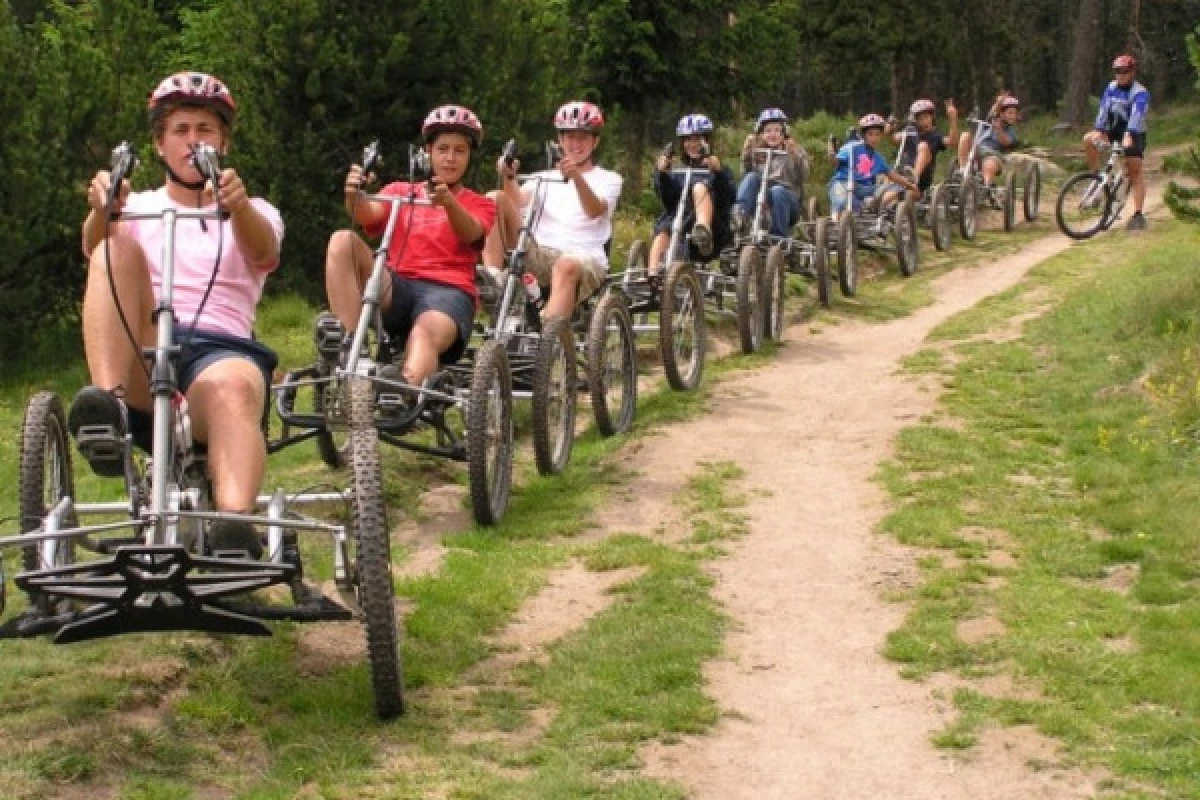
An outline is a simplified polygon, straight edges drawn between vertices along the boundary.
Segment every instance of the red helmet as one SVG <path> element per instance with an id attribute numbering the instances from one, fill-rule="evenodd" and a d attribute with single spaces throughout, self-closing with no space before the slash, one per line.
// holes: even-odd
<path id="1" fill-rule="evenodd" d="M 909 110 L 909 114 L 914 117 L 923 113 L 936 113 L 936 107 L 932 100 L 924 97 L 913 102 Z"/>
<path id="2" fill-rule="evenodd" d="M 466 135 L 474 147 L 479 147 L 483 137 L 483 127 L 477 116 L 469 109 L 463 106 L 450 104 L 437 107 L 429 112 L 422 125 L 421 132 L 423 139 L 428 143 L 437 135 L 444 132 L 457 132 Z"/>
<path id="3" fill-rule="evenodd" d="M 999 107 L 1001 111 L 1011 108 L 1020 108 L 1020 103 L 1017 97 L 1010 94 L 1005 96 L 1000 100 Z"/>
<path id="4" fill-rule="evenodd" d="M 1136 58 L 1130 54 L 1121 54 L 1116 56 L 1112 63 L 1112 70 L 1125 69 L 1134 70 L 1137 66 Z"/>
<path id="5" fill-rule="evenodd" d="M 886 127 L 886 120 L 878 114 L 873 113 L 869 113 L 860 118 L 858 122 L 858 127 L 861 133 L 871 128 L 882 128 Z"/>
<path id="6" fill-rule="evenodd" d="M 554 119 L 554 127 L 558 132 L 573 131 L 583 131 L 598 134 L 605 124 L 603 115 L 599 107 L 592 103 L 584 101 L 571 101 L 561 106 L 556 113 Z"/>
<path id="7" fill-rule="evenodd" d="M 197 72 L 180 72 L 165 78 L 150 94 L 147 106 L 150 123 L 153 127 L 167 111 L 182 106 L 196 106 L 209 108 L 219 115 L 226 125 L 232 126 L 236 112 L 236 104 L 231 94 L 222 81 L 208 74 Z"/>

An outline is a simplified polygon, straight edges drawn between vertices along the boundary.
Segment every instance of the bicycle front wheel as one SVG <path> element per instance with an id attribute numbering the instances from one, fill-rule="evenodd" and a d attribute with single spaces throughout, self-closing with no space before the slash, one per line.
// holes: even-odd
<path id="1" fill-rule="evenodd" d="M 1056 202 L 1056 221 L 1061 231 L 1072 239 L 1081 240 L 1092 237 L 1101 230 L 1110 211 L 1112 200 L 1112 196 L 1102 182 L 1101 177 L 1098 173 L 1085 172 L 1074 175 L 1065 182 Z"/>

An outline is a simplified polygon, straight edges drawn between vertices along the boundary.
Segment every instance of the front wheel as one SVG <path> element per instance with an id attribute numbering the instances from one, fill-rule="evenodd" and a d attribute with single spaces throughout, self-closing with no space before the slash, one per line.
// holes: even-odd
<path id="1" fill-rule="evenodd" d="M 839 280 L 842 294 L 847 297 L 852 297 L 856 294 L 858 275 L 858 246 L 854 215 L 851 210 L 846 209 L 838 216 L 836 236 L 837 234 L 839 262 Z"/>
<path id="2" fill-rule="evenodd" d="M 468 468 L 474 519 L 478 524 L 487 526 L 497 523 L 505 514 L 510 496 L 513 450 L 512 378 L 506 351 L 497 340 L 487 340 L 476 353 L 466 415 Z"/>
<path id="3" fill-rule="evenodd" d="M 576 366 L 574 336 L 568 319 L 556 318 L 546 325 L 539 340 L 534 362 L 532 385 L 532 423 L 535 460 L 538 472 L 543 475 L 559 474 L 567 467 L 573 446 L 577 393 Z"/>
<path id="4" fill-rule="evenodd" d="M 1032 162 L 1027 170 L 1023 202 L 1024 219 L 1028 222 L 1032 222 L 1036 220 L 1039 214 L 1040 196 L 1042 181 L 1040 163 Z"/>
<path id="5" fill-rule="evenodd" d="M 933 187 L 929 199 L 929 218 L 932 236 L 935 247 L 939 252 L 948 250 L 952 240 L 949 201 L 949 193 L 944 185 L 940 184 Z"/>
<path id="6" fill-rule="evenodd" d="M 662 289 L 660 306 L 660 347 L 663 366 L 669 385 L 676 390 L 693 390 L 699 385 L 703 370 L 706 346 L 706 327 L 703 309 L 703 294 L 691 265 L 685 262 L 674 262 L 668 271 Z"/>
<path id="7" fill-rule="evenodd" d="M 831 271 L 828 231 L 829 219 L 821 218 L 816 222 L 814 236 L 813 269 L 815 276 L 818 299 L 822 306 L 828 308 L 832 306 L 833 290 L 833 283 Z"/>
<path id="8" fill-rule="evenodd" d="M 627 432 L 632 426 L 636 408 L 637 388 L 636 343 L 631 317 L 623 294 L 617 291 L 609 291 L 600 300 L 591 316 L 586 345 L 588 383 L 593 411 L 598 430 L 605 437 Z"/>
<path id="9" fill-rule="evenodd" d="M 762 258 L 758 248 L 752 245 L 748 245 L 742 248 L 739 258 L 735 287 L 737 304 L 737 319 L 740 345 L 743 353 L 748 354 L 756 352 L 760 348 L 763 329 L 763 306 L 760 296 L 761 292 Z"/>
<path id="10" fill-rule="evenodd" d="M 358 603 L 366 631 L 368 660 L 376 710 L 380 718 L 387 719 L 403 714 L 402 675 L 390 556 L 390 544 L 383 490 L 383 479 L 377 430 L 374 425 L 374 387 L 369 378 L 354 376 L 346 382 L 348 421 L 348 455 L 353 475 L 353 540 L 356 548 L 355 569 Z"/>
<path id="11" fill-rule="evenodd" d="M 786 326 L 785 322 L 787 282 L 787 262 L 781 247 L 776 245 L 768 249 L 763 280 L 764 335 L 767 339 L 778 341 L 782 339 Z"/>
<path id="12" fill-rule="evenodd" d="M 1058 226 L 1062 232 L 1072 239 L 1081 240 L 1090 238 L 1100 231 L 1111 210 L 1112 198 L 1098 173 L 1084 172 L 1071 176 L 1063 186 L 1056 201 L 1055 215 Z"/>
<path id="13" fill-rule="evenodd" d="M 893 233 L 898 262 L 902 274 L 906 277 L 910 276 L 916 272 L 918 265 L 918 248 L 917 217 L 915 198 L 911 195 L 907 195 L 897 208 Z"/>
<path id="14" fill-rule="evenodd" d="M 977 225 L 979 194 L 979 185 L 971 175 L 962 174 L 962 182 L 959 188 L 959 213 L 958 220 L 960 233 L 963 239 L 969 241 L 974 239 L 977 229 Z"/>
<path id="15" fill-rule="evenodd" d="M 1004 231 L 1010 232 L 1015 228 L 1016 222 L 1016 179 L 1015 168 L 1010 167 L 1008 174 L 1005 180 L 1004 190 L 1005 194 L 1003 208 Z"/>
<path id="16" fill-rule="evenodd" d="M 23 534 L 40 530 L 47 514 L 66 496 L 75 501 L 71 454 L 62 402 L 56 393 L 43 391 L 36 394 L 27 405 L 21 427 L 18 485 L 20 530 Z M 75 562 L 75 542 L 69 538 L 32 544 L 22 549 L 22 567 L 28 571 L 65 566 Z M 31 593 L 29 602 L 44 614 L 53 614 L 56 610 L 45 596 Z M 59 529 L 78 526 L 77 517 L 73 511 L 63 519 Z"/>

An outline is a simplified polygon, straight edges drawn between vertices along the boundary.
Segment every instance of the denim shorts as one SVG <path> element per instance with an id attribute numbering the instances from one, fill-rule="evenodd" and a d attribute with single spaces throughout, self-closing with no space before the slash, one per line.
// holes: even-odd
<path id="1" fill-rule="evenodd" d="M 278 356 L 269 348 L 255 340 L 214 332 L 196 330 L 189 339 L 187 327 L 179 326 L 176 330 L 176 338 L 182 345 L 178 364 L 177 381 L 178 390 L 184 395 L 202 372 L 215 363 L 228 358 L 240 358 L 248 360 L 256 365 L 262 374 L 268 400 L 273 373 L 278 363 Z M 136 445 L 146 450 L 150 449 L 152 434 L 152 413 L 129 407 L 129 426 Z"/>
<path id="2" fill-rule="evenodd" d="M 428 311 L 437 311 L 445 314 L 453 320 L 458 330 L 458 337 L 446 352 L 442 353 L 439 360 L 443 365 L 457 362 L 462 356 L 470 339 L 475 315 L 475 303 L 473 298 L 463 290 L 448 285 L 402 277 L 393 272 L 389 272 L 392 281 L 390 305 L 382 315 L 382 323 L 385 330 L 395 338 L 398 345 L 403 345 L 407 340 L 418 317 Z"/>

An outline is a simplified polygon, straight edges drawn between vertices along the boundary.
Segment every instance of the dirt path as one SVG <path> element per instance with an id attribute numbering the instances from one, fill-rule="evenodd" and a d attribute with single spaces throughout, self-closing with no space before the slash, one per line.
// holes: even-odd
<path id="1" fill-rule="evenodd" d="M 789 344 L 769 368 L 722 384 L 710 413 L 652 439 L 632 458 L 640 491 L 609 510 L 605 521 L 614 528 L 672 536 L 677 510 L 637 498 L 670 497 L 703 460 L 731 460 L 746 470 L 745 485 L 767 491 L 750 502 L 750 534 L 714 567 L 718 597 L 735 622 L 727 641 L 727 658 L 709 666 L 709 689 L 726 713 L 713 733 L 645 752 L 648 772 L 686 785 L 694 798 L 786 798 L 991 799 L 1092 797 L 1102 776 L 1044 766 L 1056 760 L 1055 744 L 1024 728 L 992 732 L 967 760 L 956 760 L 932 747 L 929 736 L 953 717 L 943 682 L 908 682 L 879 654 L 886 635 L 901 624 L 905 608 L 881 600 L 881 588 L 914 579 L 913 553 L 873 531 L 887 511 L 887 498 L 871 479 L 898 431 L 935 408 L 937 393 L 896 372 L 901 358 L 920 349 L 928 332 L 943 320 L 1018 282 L 1032 266 L 1070 246 L 1057 232 L 1011 256 L 980 267 L 950 273 L 935 283 L 937 302 L 907 318 L 883 325 L 845 324 L 813 334 L 798 325 L 788 331 Z M 1147 212 L 1161 206 L 1161 193 L 1152 190 Z"/>

